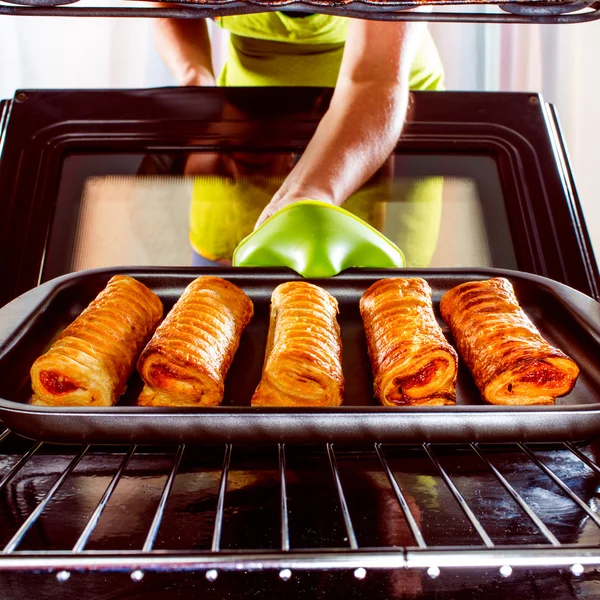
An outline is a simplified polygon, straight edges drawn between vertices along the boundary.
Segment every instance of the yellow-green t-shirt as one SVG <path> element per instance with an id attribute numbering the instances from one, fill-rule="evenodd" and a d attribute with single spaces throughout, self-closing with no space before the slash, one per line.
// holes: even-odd
<path id="1" fill-rule="evenodd" d="M 217 22 L 231 33 L 227 60 L 218 80 L 219 86 L 304 86 L 335 87 L 340 67 L 349 24 L 348 18 L 320 14 L 314 14 L 302 17 L 292 17 L 280 12 L 261 13 L 217 18 Z M 435 45 L 427 30 L 423 36 L 411 69 L 409 84 L 411 89 L 426 90 L 438 90 L 443 88 L 443 67 Z"/>

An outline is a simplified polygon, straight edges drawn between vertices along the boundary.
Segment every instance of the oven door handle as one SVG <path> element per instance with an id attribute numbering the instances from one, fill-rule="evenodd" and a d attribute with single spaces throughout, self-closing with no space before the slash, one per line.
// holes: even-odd
<path id="1" fill-rule="evenodd" d="M 0 103 L 0 163 L 2 158 L 2 153 L 9 115 L 12 102 L 8 100 L 1 100 Z"/>

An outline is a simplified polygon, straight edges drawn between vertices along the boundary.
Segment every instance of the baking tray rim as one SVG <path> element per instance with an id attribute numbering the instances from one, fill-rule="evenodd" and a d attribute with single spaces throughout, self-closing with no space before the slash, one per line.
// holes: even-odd
<path id="1" fill-rule="evenodd" d="M 266 415 L 323 415 L 344 417 L 366 415 L 421 415 L 444 413 L 499 413 L 506 417 L 511 413 L 563 413 L 577 415 L 581 413 L 600 414 L 600 404 L 586 404 L 527 406 L 494 405 L 406 406 L 391 407 L 377 406 L 303 407 L 263 407 L 241 406 L 191 407 L 150 407 L 128 406 L 92 407 L 57 407 L 32 405 L 6 399 L 0 396 L 0 417 L 3 412 L 61 416 L 80 415 L 92 416 L 121 415 L 164 417 L 179 415 L 216 416 L 243 416 L 250 419 L 260 419 Z M 29 322 L 52 301 L 53 295 L 67 282 L 89 276 L 111 276 L 119 273 L 135 277 L 140 275 L 193 278 L 208 274 L 227 278 L 233 274 L 274 279 L 285 277 L 296 280 L 304 279 L 291 269 L 278 267 L 177 267 L 120 266 L 85 270 L 66 274 L 37 286 L 0 308 L 0 325 L 5 314 L 22 306 L 28 306 L 14 328 L 3 338 L 0 329 L 0 359 L 18 343 Z M 427 276 L 462 275 L 475 278 L 498 277 L 527 280 L 549 290 L 559 297 L 572 316 L 600 340 L 600 302 L 566 285 L 542 276 L 514 270 L 485 267 L 472 268 L 453 267 L 449 268 L 349 268 L 331 278 L 307 279 L 323 286 L 328 281 L 342 278 L 362 280 L 365 276 L 374 278 L 396 276 L 421 277 L 427 280 Z M 587 311 L 594 309 L 598 312 L 596 321 Z M 34 296 L 38 296 L 37 301 L 28 303 Z"/>
<path id="2" fill-rule="evenodd" d="M 395 415 L 399 414 L 474 413 L 501 412 L 502 414 L 536 412 L 553 413 L 557 412 L 578 414 L 582 412 L 596 412 L 600 414 L 600 405 L 585 404 L 554 406 L 460 405 L 432 406 L 403 406 L 393 407 L 371 406 L 309 407 L 264 407 L 242 406 L 222 406 L 198 408 L 194 407 L 149 407 L 127 406 L 95 407 L 57 407 L 28 405 L 0 398 L 0 411 L 6 410 L 15 413 L 19 412 L 40 414 L 69 415 L 84 414 L 88 416 L 103 416 L 109 414 L 128 414 L 139 416 L 208 415 L 246 415 L 250 418 L 258 418 L 264 415 L 316 415 L 338 415 L 346 417 L 350 415 L 379 414 Z"/>

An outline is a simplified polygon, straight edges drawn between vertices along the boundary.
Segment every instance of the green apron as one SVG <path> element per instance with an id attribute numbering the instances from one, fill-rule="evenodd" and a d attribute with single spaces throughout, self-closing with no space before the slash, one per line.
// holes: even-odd
<path id="1" fill-rule="evenodd" d="M 347 18 L 316 14 L 300 17 L 291 17 L 280 12 L 263 13 L 217 18 L 218 25 L 230 31 L 228 58 L 218 79 L 219 86 L 261 87 L 266 86 L 304 86 L 335 87 L 341 62 L 349 23 Z M 284 179 L 260 176 L 249 178 L 235 179 L 213 176 L 195 177 L 190 213 L 190 243 L 197 253 L 209 259 L 230 259 L 237 244 L 253 230 L 254 224 Z M 422 211 L 423 200 L 418 183 L 404 191 L 403 198 L 409 203 L 402 212 L 404 220 L 418 217 L 418 222 L 394 228 L 386 219 L 386 202 L 392 199 L 392 182 L 364 186 L 344 203 L 344 207 L 384 232 L 405 251 L 408 266 L 427 266 L 436 245 L 441 207 L 442 180 L 438 177 L 421 189 L 427 196 L 428 210 Z M 417 90 L 443 90 L 443 67 L 430 33 L 426 31 L 412 66 L 409 81 L 410 88 Z M 413 232 L 409 245 L 413 250 L 407 252 L 403 246 L 409 241 L 393 233 L 396 229 Z M 414 231 L 423 231 L 421 241 L 415 245 Z"/>

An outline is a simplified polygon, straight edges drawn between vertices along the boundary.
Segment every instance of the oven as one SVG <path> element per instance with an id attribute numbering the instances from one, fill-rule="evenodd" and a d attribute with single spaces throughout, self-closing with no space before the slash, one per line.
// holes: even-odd
<path id="1" fill-rule="evenodd" d="M 250 443 L 145 445 L 56 445 L 25 438 L 7 430 L 0 436 L 1 547 L 0 588 L 2 597 L 40 596 L 117 598 L 192 597 L 430 598 L 517 597 L 590 598 L 600 595 L 598 489 L 600 470 L 595 441 L 543 443 L 340 443 Z M 329 102 L 331 91 L 318 89 L 231 89 L 21 91 L 0 105 L 0 307 L 35 287 L 70 272 L 123 266 L 183 268 L 191 264 L 189 205 L 202 193 L 221 193 L 235 212 L 238 191 L 264 196 L 288 172 L 312 135 Z M 599 275 L 555 111 L 539 95 L 510 93 L 414 92 L 404 134 L 393 155 L 347 205 L 403 248 L 409 268 L 448 269 L 501 268 L 549 277 L 598 301 Z M 224 230 L 231 225 L 225 213 L 210 221 Z"/>

